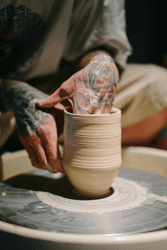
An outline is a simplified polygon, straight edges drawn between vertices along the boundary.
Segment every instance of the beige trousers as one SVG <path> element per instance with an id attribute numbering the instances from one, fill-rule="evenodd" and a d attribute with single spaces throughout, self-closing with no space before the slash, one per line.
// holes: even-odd
<path id="1" fill-rule="evenodd" d="M 117 92 L 115 99 L 114 106 L 122 110 L 122 128 L 125 128 L 141 121 L 157 112 L 158 112 L 167 107 L 167 69 L 157 66 L 149 64 L 147 65 L 129 64 L 126 68 L 118 85 Z"/>
<path id="2" fill-rule="evenodd" d="M 146 65 L 131 64 L 127 65 L 118 85 L 117 92 L 115 99 L 114 106 L 122 110 L 122 128 L 127 128 L 125 127 L 131 126 L 160 111 L 167 108 L 167 70 L 161 67 L 153 65 Z M 0 146 L 1 148 L 12 132 L 15 126 L 15 121 L 10 112 L 0 116 L 0 127 L 1 131 L 0 140 Z M 38 88 L 50 94 L 56 89 L 56 84 L 57 76 L 55 77 L 53 76 L 49 81 L 51 84 L 49 87 L 48 81 L 43 80 L 40 85 L 36 86 Z"/>

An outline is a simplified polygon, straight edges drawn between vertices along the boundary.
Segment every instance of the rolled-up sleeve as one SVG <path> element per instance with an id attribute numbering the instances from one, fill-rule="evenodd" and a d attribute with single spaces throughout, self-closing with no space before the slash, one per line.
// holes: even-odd
<path id="1" fill-rule="evenodd" d="M 125 15 L 124 0 L 96 0 L 98 1 L 90 0 L 85 0 L 81 1 L 77 1 L 74 5 L 73 13 L 71 18 L 70 27 L 65 48 L 64 53 L 64 59 L 69 61 L 73 61 L 90 51 L 98 49 L 103 49 L 108 51 L 112 56 L 115 61 L 119 67 L 123 69 L 126 63 L 128 57 L 131 53 L 132 50 L 126 34 L 126 28 Z"/>

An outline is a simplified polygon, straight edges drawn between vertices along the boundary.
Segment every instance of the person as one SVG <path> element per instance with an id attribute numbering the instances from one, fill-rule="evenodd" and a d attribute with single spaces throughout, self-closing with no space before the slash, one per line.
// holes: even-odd
<path id="1" fill-rule="evenodd" d="M 29 155 L 33 166 L 51 170 L 63 171 L 57 139 L 58 130 L 62 128 L 60 118 L 65 108 L 61 102 L 67 98 L 72 106 L 74 113 L 106 113 L 110 111 L 113 104 L 122 110 L 123 143 L 127 145 L 131 143 L 149 143 L 155 136 L 166 124 L 167 102 L 166 96 L 166 71 L 155 66 L 127 65 L 127 59 L 132 50 L 126 34 L 124 0 L 99 0 L 95 1 L 91 0 L 71 0 L 61 1 L 57 0 L 39 1 L 15 0 L 17 1 L 8 1 L 8 6 L 4 0 L 0 4 L 0 70 L 1 74 L 0 87 L 0 108 L 11 110 L 14 114 L 19 132 L 19 137 Z M 52 93 L 49 97 L 37 88 L 27 83 L 34 79 L 40 79 L 61 70 L 62 65 L 68 65 L 76 71 L 59 86 L 54 84 Z M 142 132 L 143 120 L 146 128 L 150 117 L 155 129 L 146 129 L 146 139 Z M 49 168 L 47 162 L 51 165 L 53 169 Z M 158 123 L 156 119 L 158 114 Z"/>

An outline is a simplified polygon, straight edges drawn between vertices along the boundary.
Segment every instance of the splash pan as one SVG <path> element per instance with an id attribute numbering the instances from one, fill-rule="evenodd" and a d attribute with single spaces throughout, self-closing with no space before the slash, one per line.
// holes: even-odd
<path id="1" fill-rule="evenodd" d="M 39 170 L 22 174 L 9 179 L 0 184 L 0 211 L 1 217 L 0 228 L 3 234 L 10 234 L 16 237 L 22 236 L 38 245 L 42 241 L 46 246 L 61 247 L 60 249 L 68 245 L 69 249 L 87 249 L 93 245 L 100 249 L 111 249 L 111 245 L 124 250 L 126 245 L 130 249 L 141 249 L 142 244 L 146 244 L 153 249 L 155 246 L 165 250 L 167 246 L 167 238 L 165 229 L 167 225 L 167 178 L 163 176 L 137 169 L 133 169 L 128 166 L 122 166 L 120 171 L 111 188 L 111 194 L 107 197 L 101 199 L 89 200 L 84 200 L 77 197 L 72 193 L 72 188 L 65 175 L 58 173 L 54 175 L 44 170 Z M 136 153 L 136 159 L 141 153 L 141 149 L 135 148 L 135 154 L 133 150 L 124 152 L 123 157 L 123 165 L 128 164 L 128 160 L 134 156 Z M 164 156 L 166 152 L 158 151 L 153 150 L 154 156 L 159 152 L 159 156 Z M 151 150 L 148 154 L 143 154 L 143 159 L 149 158 Z"/>

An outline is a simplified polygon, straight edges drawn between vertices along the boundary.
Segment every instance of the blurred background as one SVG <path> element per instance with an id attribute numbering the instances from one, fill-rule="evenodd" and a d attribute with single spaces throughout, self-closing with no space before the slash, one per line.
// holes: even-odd
<path id="1" fill-rule="evenodd" d="M 126 0 L 126 10 L 127 30 L 127 34 L 130 42 L 133 48 L 133 55 L 129 57 L 128 62 L 141 63 L 143 64 L 148 63 L 153 63 L 162 66 L 167 67 L 167 58 L 166 60 L 167 54 L 167 27 L 166 29 L 167 24 L 166 1 L 160 0 Z"/>

